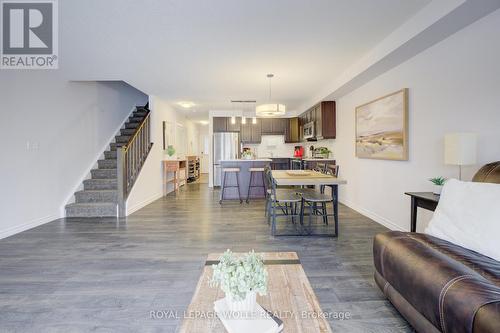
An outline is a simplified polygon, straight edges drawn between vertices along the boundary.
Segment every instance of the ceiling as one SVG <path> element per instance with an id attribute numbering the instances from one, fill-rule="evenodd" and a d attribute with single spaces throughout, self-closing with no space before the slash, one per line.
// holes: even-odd
<path id="1" fill-rule="evenodd" d="M 106 0 L 67 0 L 59 2 L 60 32 L 60 67 L 71 79 L 112 80 L 117 79 L 126 81 L 149 94 L 159 96 L 175 105 L 176 101 L 193 101 L 197 105 L 185 113 L 193 119 L 206 118 L 208 110 L 231 110 L 230 99 L 252 99 L 266 103 L 268 96 L 267 73 L 274 73 L 273 86 L 273 99 L 287 105 L 288 110 L 298 111 L 299 106 L 379 43 L 389 34 L 431 1 L 429 0 L 252 0 L 215 0 L 211 1 L 193 0 Z"/>

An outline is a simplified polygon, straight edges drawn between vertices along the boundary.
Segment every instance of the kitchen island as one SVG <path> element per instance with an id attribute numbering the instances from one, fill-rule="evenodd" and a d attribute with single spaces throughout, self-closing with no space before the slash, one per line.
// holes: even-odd
<path id="1" fill-rule="evenodd" d="M 222 169 L 227 168 L 240 168 L 239 176 L 239 188 L 242 200 L 246 200 L 251 176 L 249 169 L 252 168 L 263 168 L 270 165 L 272 161 L 271 159 L 233 159 L 229 160 L 220 160 L 221 168 L 221 187 L 222 189 L 223 175 Z M 250 199 L 261 198 L 265 198 L 265 193 L 264 188 L 256 187 L 251 189 L 249 197 Z M 236 187 L 225 188 L 224 199 L 234 199 L 238 200 L 238 192 Z M 236 186 L 235 173 L 228 173 L 226 177 L 226 186 Z M 252 185 L 257 186 L 261 186 L 264 180 L 259 172 L 254 174 Z"/>

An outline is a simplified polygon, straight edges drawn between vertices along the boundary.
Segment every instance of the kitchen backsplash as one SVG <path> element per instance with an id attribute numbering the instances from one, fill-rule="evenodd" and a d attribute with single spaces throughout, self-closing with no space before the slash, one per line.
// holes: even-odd
<path id="1" fill-rule="evenodd" d="M 333 143 L 335 142 L 333 139 L 317 141 L 318 142 L 292 143 L 284 143 L 284 136 L 278 135 L 263 135 L 262 140 L 260 144 L 245 144 L 244 147 L 246 148 L 250 148 L 256 157 L 293 157 L 294 151 L 294 146 L 303 146 L 305 150 L 306 157 L 310 157 L 309 146 L 320 147 L 326 147 L 333 151 Z M 334 154 L 333 153 L 329 156 L 332 158 Z"/>

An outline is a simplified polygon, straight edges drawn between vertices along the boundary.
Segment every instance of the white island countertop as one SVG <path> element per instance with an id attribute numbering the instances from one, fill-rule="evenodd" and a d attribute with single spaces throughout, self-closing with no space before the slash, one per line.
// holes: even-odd
<path id="1" fill-rule="evenodd" d="M 270 159 L 265 159 L 261 158 L 259 159 L 236 159 L 224 160 L 220 160 L 220 162 L 272 162 L 272 160 Z"/>

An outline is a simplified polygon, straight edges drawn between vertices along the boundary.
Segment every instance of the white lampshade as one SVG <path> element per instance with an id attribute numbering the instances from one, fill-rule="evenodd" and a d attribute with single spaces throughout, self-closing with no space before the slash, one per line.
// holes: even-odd
<path id="1" fill-rule="evenodd" d="M 266 104 L 260 105 L 256 107 L 256 115 L 262 117 L 269 117 L 276 116 L 285 115 L 286 111 L 286 109 L 285 105 L 281 104 L 277 104 L 272 103 L 274 104 Z"/>
<path id="2" fill-rule="evenodd" d="M 473 133 L 450 133 L 445 136 L 445 164 L 454 165 L 474 165 L 476 162 L 477 135 Z"/>

